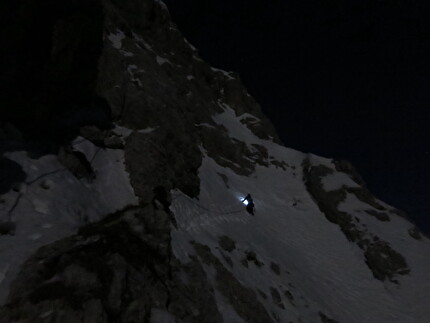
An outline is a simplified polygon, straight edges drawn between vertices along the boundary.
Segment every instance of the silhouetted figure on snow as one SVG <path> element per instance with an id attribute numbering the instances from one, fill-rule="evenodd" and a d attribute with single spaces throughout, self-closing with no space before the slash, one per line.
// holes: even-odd
<path id="1" fill-rule="evenodd" d="M 243 198 L 242 202 L 247 202 L 246 205 L 246 209 L 249 214 L 254 215 L 255 207 L 253 200 L 250 194 L 248 193 L 244 199 Z"/>
<path id="2" fill-rule="evenodd" d="M 173 225 L 177 228 L 178 228 L 176 220 L 173 213 L 171 211 L 169 207 L 170 207 L 171 203 L 171 199 L 170 195 L 163 186 L 158 186 L 153 189 L 154 196 L 152 200 L 152 203 L 155 209 L 163 209 L 169 216 Z"/>

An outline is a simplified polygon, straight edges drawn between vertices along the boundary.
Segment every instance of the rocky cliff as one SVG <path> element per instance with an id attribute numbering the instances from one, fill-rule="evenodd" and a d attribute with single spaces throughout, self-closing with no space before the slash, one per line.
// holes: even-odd
<path id="1" fill-rule="evenodd" d="M 0 100 L 2 116 L 0 127 L 1 170 L 0 203 L 0 293 L 2 322 L 403 322 L 427 322 L 430 317 L 425 301 L 429 299 L 429 261 L 430 241 L 419 233 L 398 211 L 375 198 L 351 165 L 295 151 L 282 146 L 272 126 L 235 73 L 215 69 L 203 61 L 171 20 L 166 6 L 160 0 L 81 0 L 51 1 L 24 0 L 4 2 L 5 10 L 0 10 L 3 42 L 1 55 Z M 253 218 L 239 201 L 249 191 L 254 196 L 257 213 Z"/>

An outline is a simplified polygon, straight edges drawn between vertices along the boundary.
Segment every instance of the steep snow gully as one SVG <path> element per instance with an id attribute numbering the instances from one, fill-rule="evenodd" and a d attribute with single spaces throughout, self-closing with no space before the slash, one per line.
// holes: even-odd
<path id="1" fill-rule="evenodd" d="M 275 322 L 290 323 L 426 323 L 430 322 L 430 240 L 419 232 L 403 213 L 372 196 L 351 164 L 300 152 L 283 146 L 270 123 L 234 73 L 213 68 L 204 62 L 171 21 L 167 8 L 160 0 L 111 0 L 67 1 L 70 12 L 55 5 L 45 29 L 38 30 L 45 42 L 29 79 L 38 79 L 44 61 L 52 72 L 30 94 L 36 95 L 24 103 L 54 117 L 43 121 L 43 137 L 23 115 L 13 110 L 16 102 L 0 93 L 0 99 L 9 104 L 11 119 L 0 123 L 1 164 L 12 174 L 0 173 L 0 230 L 0 323 L 126 322 L 161 323 L 266 323 Z M 24 21 L 27 30 L 34 30 L 46 8 L 41 0 L 25 0 L 29 5 L 21 14 L 36 18 Z M 253 196 L 255 215 L 249 214 L 241 200 L 249 193 Z M 8 73 L 18 73 L 15 94 L 32 83 L 23 80 L 20 72 L 11 68 Z M 161 187 L 167 192 L 165 201 L 158 201 L 154 190 Z M 64 107 L 71 93 L 79 93 L 79 99 Z M 55 138 L 46 139 L 64 125 L 68 127 Z M 69 53 L 69 60 L 58 60 L 62 51 Z M 82 61 L 86 62 L 83 74 L 75 66 Z M 39 102 L 39 92 L 46 96 L 47 106 Z M 23 54 L 16 59 L 17 64 L 29 57 Z M 7 39 L 11 46 L 23 39 Z M 49 123 L 53 120 L 64 120 L 60 125 Z M 97 13 L 97 20 L 91 23 L 92 13 Z M 84 48 L 91 48 L 88 60 Z M 93 33 L 85 33 L 85 28 L 93 28 Z M 60 87 L 53 92 L 50 83 Z M 86 15 L 75 15 L 85 9 Z"/>

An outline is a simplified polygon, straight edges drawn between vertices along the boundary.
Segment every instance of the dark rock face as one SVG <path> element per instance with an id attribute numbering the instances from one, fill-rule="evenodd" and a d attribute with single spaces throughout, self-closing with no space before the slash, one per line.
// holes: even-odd
<path id="1" fill-rule="evenodd" d="M 224 236 L 219 237 L 218 241 L 221 248 L 226 251 L 228 252 L 232 252 L 236 247 L 236 245 L 235 241 L 230 238 L 229 237 L 224 235 Z"/>
<path id="2" fill-rule="evenodd" d="M 288 290 L 286 290 L 285 289 L 284 294 L 287 298 L 292 306 L 296 306 L 294 302 L 294 297 L 292 293 Z"/>
<path id="3" fill-rule="evenodd" d="M 357 221 L 349 213 L 338 210 L 338 205 L 345 200 L 347 193 L 353 194 L 361 201 L 373 207 L 378 210 L 386 210 L 376 200 L 367 189 L 362 187 L 356 188 L 344 187 L 338 190 L 326 192 L 320 180 L 325 176 L 334 172 L 324 165 L 314 166 L 308 160 L 304 162 L 304 179 L 307 189 L 318 205 L 320 209 L 329 221 L 338 225 L 349 241 L 354 242 L 364 251 L 365 262 L 373 274 L 376 279 L 383 280 L 387 279 L 395 283 L 399 282 L 393 278 L 397 275 L 404 275 L 410 272 L 408 265 L 404 257 L 396 251 L 386 242 L 381 240 L 375 235 L 362 228 L 360 228 Z M 367 210 L 366 212 L 382 221 L 389 221 L 389 217 L 386 213 L 374 210 Z M 354 174 L 350 176 L 358 176 Z"/>
<path id="4" fill-rule="evenodd" d="M 319 315 L 322 323 L 339 323 L 339 322 L 335 320 L 328 317 L 328 316 L 321 312 L 319 312 Z"/>
<path id="5" fill-rule="evenodd" d="M 417 227 L 413 227 L 409 229 L 408 232 L 410 236 L 417 240 L 421 240 L 422 238 L 420 232 Z"/>
<path id="6" fill-rule="evenodd" d="M 59 2 L 49 1 L 25 0 L 9 4 L 7 10 L 2 10 L 0 18 L 3 43 L 0 64 L 1 71 L 0 84 L 3 90 L 0 95 L 2 121 L 9 121 L 20 129 L 24 136 L 33 140 L 43 139 L 64 142 L 75 137 L 81 125 L 95 123 L 105 126 L 109 126 L 109 111 L 107 106 L 95 93 L 98 72 L 97 63 L 102 51 L 103 19 L 103 12 L 99 1 L 70 0 Z"/>
<path id="7" fill-rule="evenodd" d="M 247 146 L 242 142 L 229 138 L 227 132 L 222 129 L 205 127 L 201 130 L 202 136 L 202 142 L 203 146 L 208 152 L 209 157 L 213 158 L 219 165 L 230 168 L 240 175 L 247 176 L 251 174 L 255 166 L 249 159 L 245 158 L 245 156 L 251 154 Z"/>
<path id="8" fill-rule="evenodd" d="M 366 249 L 365 254 L 366 262 L 376 278 L 382 280 L 387 278 L 395 283 L 394 277 L 396 274 L 403 275 L 408 274 L 410 270 L 403 256 L 391 248 L 389 244 L 380 240 L 375 243 L 371 243 Z"/>
<path id="9" fill-rule="evenodd" d="M 199 182 L 196 174 L 201 162 L 200 146 L 204 147 L 210 156 L 216 156 L 217 162 L 242 174 L 249 174 L 254 167 L 242 154 L 266 166 L 267 152 L 257 148 L 253 151 L 224 134 L 210 117 L 223 111 L 223 107 L 229 106 L 239 115 L 251 112 L 255 117 L 244 121 L 258 137 L 279 141 L 275 131 L 254 100 L 247 93 L 237 75 L 228 75 L 212 68 L 200 59 L 196 50 L 190 46 L 172 22 L 166 9 L 158 1 L 69 0 L 58 3 L 54 1 L 26 0 L 9 4 L 9 10 L 1 11 L 3 38 L 0 86 L 6 90 L 1 92 L 2 121 L 17 127 L 27 139 L 26 150 L 37 150 L 39 154 L 56 152 L 60 146 L 64 147 L 79 134 L 101 147 L 121 149 L 125 146 L 127 167 L 131 175 L 133 186 L 143 202 L 150 200 L 152 187 L 156 185 L 180 188 L 192 197 L 199 193 Z M 125 143 L 107 133 L 112 127 L 112 120 L 132 129 L 145 129 L 151 127 L 157 130 L 151 135 L 135 134 Z M 147 166 L 155 156 L 159 162 L 153 170 Z M 37 149 L 31 142 L 43 142 L 44 150 Z M 217 128 L 216 134 L 200 124 L 207 124 Z M 146 155 L 136 159 L 136 150 Z M 145 176 L 146 186 L 142 182 L 141 175 Z M 154 173 L 160 180 L 154 179 Z"/>
<path id="10" fill-rule="evenodd" d="M 354 194 L 359 200 L 373 207 L 378 210 L 385 210 L 385 208 L 377 202 L 375 198 L 370 192 L 370 191 L 363 187 L 353 187 L 355 188 L 348 187 L 346 190 L 350 193 Z"/>
<path id="11" fill-rule="evenodd" d="M 0 156 L 0 194 L 3 194 L 7 192 L 12 188 L 15 183 L 23 182 L 26 178 L 26 175 L 22 169 L 20 165 L 9 159 L 3 156 Z"/>
<path id="12" fill-rule="evenodd" d="M 270 288 L 272 300 L 275 305 L 282 309 L 285 309 L 285 307 L 282 301 L 281 296 L 279 292 L 276 288 L 272 287 Z"/>
<path id="13" fill-rule="evenodd" d="M 163 310 L 181 322 L 222 322 L 215 300 L 206 276 L 201 266 L 197 261 L 186 264 L 181 264 L 171 256 L 169 218 L 165 212 L 146 207 L 130 207 L 109 216 L 100 222 L 83 227 L 77 235 L 40 248 L 37 253 L 25 263 L 21 272 L 13 284 L 6 306 L 0 309 L 2 322 L 149 322 L 154 310 Z"/>
<path id="14" fill-rule="evenodd" d="M 213 253 L 209 247 L 196 242 L 192 242 L 193 246 L 202 262 L 207 265 L 211 266 L 216 270 L 215 283 L 217 288 L 229 302 L 233 307 L 239 316 L 243 318 L 245 322 L 255 323 L 266 322 L 274 322 L 262 304 L 258 300 L 256 293 L 251 289 L 245 287 L 235 278 L 231 272 L 227 270 Z"/>
<path id="15" fill-rule="evenodd" d="M 221 165 L 228 167 L 241 174 L 249 175 L 254 166 L 242 154 L 263 164 L 264 160 L 264 152 L 257 148 L 252 152 L 243 144 L 230 138 L 225 130 L 214 122 L 211 116 L 222 112 L 225 106 L 230 106 L 237 115 L 252 113 L 259 119 L 253 123 L 252 131 L 260 137 L 278 139 L 270 123 L 261 112 L 259 106 L 246 92 L 240 80 L 213 69 L 199 58 L 196 50 L 189 45 L 171 21 L 167 10 L 159 3 L 153 0 L 139 1 L 105 1 L 100 1 L 103 5 L 105 18 L 104 23 L 105 29 L 103 50 L 99 60 L 99 70 L 97 88 L 98 95 L 107 101 L 114 120 L 122 125 L 134 130 L 151 129 L 143 132 L 136 131 L 127 139 L 125 146 L 127 170 L 130 174 L 133 187 L 142 201 L 148 201 L 151 197 L 152 188 L 159 185 L 169 188 L 178 188 L 192 197 L 199 194 L 199 180 L 197 174 L 202 158 L 201 147 Z"/>
<path id="16" fill-rule="evenodd" d="M 10 221 L 5 221 L 7 222 L 0 222 L 0 235 L 14 235 L 15 233 L 16 228 L 16 224 L 15 223 Z"/>
<path id="17" fill-rule="evenodd" d="M 248 251 L 245 252 L 246 258 L 244 259 L 248 262 L 254 263 L 257 267 L 261 267 L 264 266 L 264 263 L 260 261 L 257 257 L 256 253 L 253 251 L 248 250 Z"/>
<path id="18" fill-rule="evenodd" d="M 337 171 L 342 172 L 347 174 L 357 183 L 362 187 L 366 187 L 366 184 L 359 173 L 358 172 L 353 165 L 348 162 L 348 161 L 343 160 L 341 161 L 334 161 L 334 164 Z"/>
<path id="19" fill-rule="evenodd" d="M 388 214 L 383 212 L 380 212 L 375 210 L 369 209 L 371 210 L 366 210 L 366 213 L 375 217 L 379 220 L 385 222 L 390 221 L 390 218 Z"/>
<path id="20" fill-rule="evenodd" d="M 173 188 L 178 188 L 190 196 L 197 196 L 199 192 L 199 188 L 200 184 L 197 171 L 201 163 L 201 154 L 197 147 L 189 141 L 183 141 L 172 133 L 167 135 L 162 129 L 150 134 L 135 133 L 128 138 L 125 148 L 125 154 L 127 169 L 130 175 L 132 185 L 136 193 L 142 200 L 147 201 L 152 197 L 152 188 L 158 186 L 162 186 L 169 190 Z"/>
<path id="21" fill-rule="evenodd" d="M 279 276 L 280 274 L 280 268 L 279 264 L 278 264 L 271 262 L 270 267 L 273 272 Z"/>
<path id="22" fill-rule="evenodd" d="M 333 174 L 333 171 L 327 167 L 321 165 L 319 166 L 312 166 L 308 163 L 305 163 L 304 168 L 304 180 L 307 188 L 310 193 L 317 202 L 319 207 L 330 222 L 338 224 L 343 232 L 350 241 L 357 241 L 362 235 L 355 227 L 352 221 L 352 216 L 345 212 L 339 211 L 336 207 L 346 198 L 346 194 L 345 190 L 341 190 L 326 192 L 323 188 L 321 182 L 321 178 L 329 174 Z"/>
<path id="23" fill-rule="evenodd" d="M 89 180 L 93 179 L 95 176 L 94 170 L 92 168 L 91 164 L 82 152 L 71 150 L 73 149 L 65 148 L 61 147 L 58 154 L 58 159 L 61 164 L 79 179 L 85 178 Z"/>

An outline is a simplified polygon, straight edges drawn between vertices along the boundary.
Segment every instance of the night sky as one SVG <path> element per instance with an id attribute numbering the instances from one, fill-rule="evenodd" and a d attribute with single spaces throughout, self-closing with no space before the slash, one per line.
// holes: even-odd
<path id="1" fill-rule="evenodd" d="M 430 2 L 411 0 L 346 0 L 342 1 L 328 0 L 308 1 L 270 0 L 165 0 L 174 20 L 185 35 L 200 51 L 201 56 L 213 66 L 238 72 L 251 95 L 255 97 L 274 124 L 286 146 L 327 157 L 349 160 L 357 168 L 374 194 L 386 202 L 407 212 L 423 232 L 430 233 L 430 138 L 428 132 L 430 114 Z"/>

